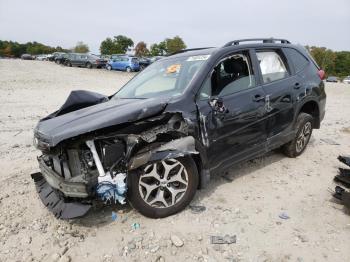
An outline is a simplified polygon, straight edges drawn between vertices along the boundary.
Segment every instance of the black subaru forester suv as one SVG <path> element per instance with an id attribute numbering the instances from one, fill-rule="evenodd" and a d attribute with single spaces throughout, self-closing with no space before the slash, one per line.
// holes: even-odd
<path id="1" fill-rule="evenodd" d="M 138 74 L 113 95 L 108 96 L 86 91 L 73 91 L 61 108 L 40 121 L 34 131 L 35 146 L 43 152 L 38 158 L 40 172 L 32 174 L 41 200 L 57 217 L 65 219 L 84 215 L 97 199 L 107 203 L 129 203 L 145 216 L 156 218 L 169 216 L 185 208 L 191 201 L 197 189 L 205 186 L 212 175 L 221 172 L 239 162 L 248 160 L 280 147 L 288 157 L 297 157 L 305 150 L 313 129 L 318 129 L 325 114 L 326 97 L 323 80 L 324 73 L 303 47 L 290 44 L 286 39 L 249 39 L 232 41 L 220 48 L 207 48 L 184 50 L 157 61 Z"/>

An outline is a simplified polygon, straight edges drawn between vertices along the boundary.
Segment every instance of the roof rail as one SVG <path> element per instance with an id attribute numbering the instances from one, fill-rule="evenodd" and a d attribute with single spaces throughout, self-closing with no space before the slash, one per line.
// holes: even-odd
<path id="1" fill-rule="evenodd" d="M 227 43 L 222 47 L 226 47 L 234 45 L 239 45 L 239 43 L 244 42 L 249 42 L 256 41 L 254 42 L 262 41 L 264 43 L 276 43 L 276 41 L 277 41 L 283 44 L 290 44 L 290 41 L 286 40 L 286 39 L 268 38 L 254 38 L 250 39 L 246 39 L 234 40 Z"/>
<path id="2" fill-rule="evenodd" d="M 171 56 L 176 54 L 183 53 L 190 51 L 194 51 L 206 49 L 212 48 L 214 47 L 201 47 L 203 48 L 198 48 L 184 49 L 174 52 L 166 56 Z"/>

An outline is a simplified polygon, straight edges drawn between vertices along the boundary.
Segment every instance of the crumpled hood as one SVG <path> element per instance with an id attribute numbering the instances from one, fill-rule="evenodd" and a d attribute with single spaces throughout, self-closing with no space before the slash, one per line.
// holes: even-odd
<path id="1" fill-rule="evenodd" d="M 139 99 L 112 99 L 106 102 L 87 107 L 71 112 L 51 118 L 46 117 L 39 122 L 34 131 L 35 137 L 47 143 L 52 147 L 56 145 L 63 140 L 83 134 L 111 126 L 139 120 L 160 114 L 165 108 L 169 99 L 157 97 L 159 98 Z"/>

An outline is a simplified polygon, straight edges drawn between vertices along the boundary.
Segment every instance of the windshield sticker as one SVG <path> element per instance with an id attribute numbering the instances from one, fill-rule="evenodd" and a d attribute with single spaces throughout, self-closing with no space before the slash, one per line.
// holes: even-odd
<path id="1" fill-rule="evenodd" d="M 167 74 L 178 73 L 180 71 L 181 65 L 182 64 L 174 64 L 170 66 L 167 68 Z"/>
<path id="2" fill-rule="evenodd" d="M 200 55 L 196 56 L 192 56 L 187 59 L 187 61 L 202 61 L 206 60 L 211 56 L 209 55 Z"/>

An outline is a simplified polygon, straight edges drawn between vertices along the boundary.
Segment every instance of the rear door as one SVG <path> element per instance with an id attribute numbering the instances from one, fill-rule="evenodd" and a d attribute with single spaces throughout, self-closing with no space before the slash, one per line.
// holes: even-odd
<path id="1" fill-rule="evenodd" d="M 283 139 L 280 138 L 286 136 L 292 131 L 292 127 L 294 116 L 294 98 L 293 94 L 294 88 L 297 88 L 298 82 L 293 74 L 285 56 L 281 49 L 261 49 L 256 51 L 256 55 L 259 67 L 262 86 L 266 96 L 265 102 L 266 104 L 266 112 L 268 117 L 267 132 L 268 140 L 272 142 L 283 143 Z M 272 140 L 276 137 L 276 141 Z"/>
<path id="2" fill-rule="evenodd" d="M 197 101 L 201 130 L 202 142 L 206 146 L 210 166 L 214 169 L 219 168 L 224 168 L 235 162 L 250 158 L 265 151 L 264 145 L 266 141 L 265 92 L 256 80 L 256 70 L 253 66 L 250 58 L 252 53 L 247 50 L 244 51 L 232 53 L 220 60 L 206 80 L 198 96 Z"/>

